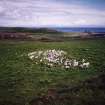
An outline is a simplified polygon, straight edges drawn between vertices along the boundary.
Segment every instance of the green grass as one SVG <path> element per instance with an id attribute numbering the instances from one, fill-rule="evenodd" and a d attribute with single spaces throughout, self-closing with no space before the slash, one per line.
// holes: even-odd
<path id="1" fill-rule="evenodd" d="M 0 103 L 5 103 L 2 105 L 12 105 L 13 103 L 23 105 L 27 103 L 32 99 L 39 94 L 45 94 L 48 88 L 58 88 L 56 89 L 62 88 L 66 86 L 68 87 L 72 85 L 77 84 L 81 81 L 83 81 L 86 79 L 104 72 L 105 66 L 105 43 L 104 39 L 99 39 L 101 40 L 75 40 L 68 42 L 28 42 L 22 41 L 18 42 L 12 41 L 0 41 Z M 26 55 L 30 52 L 37 50 L 41 50 L 48 49 L 59 49 L 67 51 L 71 56 L 75 58 L 80 59 L 84 58 L 88 60 L 91 64 L 90 68 L 85 70 L 76 69 L 70 70 L 66 70 L 58 68 L 46 68 L 39 65 L 35 65 L 31 60 L 30 61 Z"/>

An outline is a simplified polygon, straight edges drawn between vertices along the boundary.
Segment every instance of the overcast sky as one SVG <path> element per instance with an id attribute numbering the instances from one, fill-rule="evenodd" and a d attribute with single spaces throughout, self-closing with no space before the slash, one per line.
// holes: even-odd
<path id="1" fill-rule="evenodd" d="M 62 27 L 69 27 L 88 26 L 98 26 L 105 27 L 105 0 L 0 0 L 0 26 L 13 26 L 38 27 L 50 26 L 57 27 L 57 26 Z"/>

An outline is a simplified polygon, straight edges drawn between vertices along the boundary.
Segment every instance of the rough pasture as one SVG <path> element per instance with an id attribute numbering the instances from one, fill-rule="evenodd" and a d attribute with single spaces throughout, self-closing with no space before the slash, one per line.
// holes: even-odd
<path id="1" fill-rule="evenodd" d="M 45 95 L 48 89 L 53 88 L 60 89 L 69 87 L 75 85 L 79 85 L 80 81 L 83 81 L 99 74 L 104 73 L 105 65 L 105 43 L 104 39 L 99 39 L 101 40 L 96 39 L 98 40 L 75 40 L 68 42 L 33 42 L 23 41 L 19 42 L 11 41 L 0 41 L 0 101 L 1 105 L 21 105 L 28 104 L 34 97 L 39 96 Z M 47 70 L 42 70 L 45 69 L 45 68 L 39 64 L 40 65 L 35 65 L 35 63 L 30 60 L 27 56 L 22 56 L 27 54 L 36 50 L 48 50 L 46 49 L 51 49 L 62 50 L 67 51 L 69 55 L 73 57 L 73 59 L 75 59 L 79 60 L 84 58 L 85 59 L 91 64 L 89 68 L 80 69 L 76 68 L 72 68 L 71 70 L 65 70 L 58 67 L 56 68 L 47 68 Z M 82 98 L 83 96 L 84 98 L 84 94 L 83 92 L 80 94 Z M 100 92 L 100 88 L 97 94 L 101 93 Z M 86 96 L 87 100 L 89 100 L 90 99 Z M 88 93 L 91 94 L 90 90 Z"/>

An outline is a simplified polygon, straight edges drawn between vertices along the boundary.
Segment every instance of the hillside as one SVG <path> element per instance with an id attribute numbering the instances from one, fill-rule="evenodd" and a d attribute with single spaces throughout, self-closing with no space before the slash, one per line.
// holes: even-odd
<path id="1" fill-rule="evenodd" d="M 103 38 L 105 37 L 105 33 L 101 33 L 87 32 L 62 32 L 55 30 L 57 29 L 45 28 L 31 28 L 15 27 L 0 27 L 0 39 L 12 39 L 27 40 L 25 39 L 29 40 L 42 41 L 50 41 L 48 42 L 55 41 L 63 41 L 67 40 L 65 41 L 69 40 L 68 41 L 72 39 L 88 39 L 99 38 Z"/>
<path id="2" fill-rule="evenodd" d="M 47 28 L 33 28 L 19 27 L 0 27 L 0 32 L 12 32 L 10 33 L 14 32 L 12 33 L 17 32 L 23 32 L 28 33 L 26 32 L 31 33 L 62 33 L 53 29 Z"/>

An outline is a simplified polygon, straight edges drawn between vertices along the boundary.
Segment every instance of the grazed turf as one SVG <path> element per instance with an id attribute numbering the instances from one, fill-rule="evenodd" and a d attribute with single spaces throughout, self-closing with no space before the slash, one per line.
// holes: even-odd
<path id="1" fill-rule="evenodd" d="M 0 102 L 4 105 L 10 105 L 14 104 L 23 105 L 27 103 L 34 97 L 40 94 L 45 94 L 48 88 L 58 88 L 68 87 L 74 84 L 78 84 L 80 80 L 84 80 L 93 76 L 101 73 L 104 72 L 105 66 L 105 43 L 104 39 L 99 39 L 101 40 L 85 40 L 83 41 L 79 40 L 67 42 L 26 42 L 4 41 L 0 41 Z M 77 59 L 81 59 L 84 58 L 88 60 L 91 64 L 90 68 L 89 69 L 79 70 L 81 69 L 66 70 L 58 68 L 46 68 L 40 65 L 36 65 L 31 61 L 30 61 L 26 55 L 30 52 L 32 51 L 39 50 L 39 49 L 43 50 L 44 49 L 59 49 L 67 51 L 69 55 Z"/>

